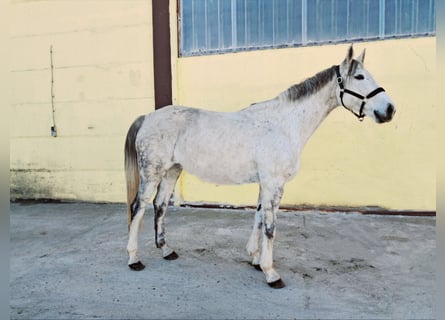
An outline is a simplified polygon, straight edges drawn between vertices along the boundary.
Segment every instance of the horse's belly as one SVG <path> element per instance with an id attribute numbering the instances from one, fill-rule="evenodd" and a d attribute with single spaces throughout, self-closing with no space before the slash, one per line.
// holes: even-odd
<path id="1" fill-rule="evenodd" d="M 241 184 L 258 182 L 258 175 L 255 164 L 253 162 L 241 162 L 231 161 L 234 159 L 229 159 L 224 157 L 220 158 L 213 157 L 209 158 L 208 157 L 204 158 L 198 155 L 193 159 L 179 161 L 185 170 L 186 171 L 196 176 L 205 181 L 218 184 Z"/>
<path id="2" fill-rule="evenodd" d="M 201 137 L 199 141 L 195 140 L 194 143 L 184 144 L 178 145 L 175 151 L 174 158 L 186 171 L 206 181 L 218 184 L 241 184 L 257 182 L 258 178 L 257 166 L 254 155 L 254 150 L 249 146 L 242 143 L 235 143 L 229 139 L 224 142 L 209 141 L 205 141 L 206 139 Z"/>

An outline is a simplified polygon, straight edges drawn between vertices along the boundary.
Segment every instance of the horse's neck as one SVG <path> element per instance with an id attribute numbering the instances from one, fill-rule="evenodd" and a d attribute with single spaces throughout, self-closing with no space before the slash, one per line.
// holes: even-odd
<path id="1" fill-rule="evenodd" d="M 274 98 L 273 99 L 254 104 L 240 111 L 255 115 L 259 119 L 266 119 L 276 124 L 280 131 L 285 131 L 287 136 L 296 143 L 295 147 L 300 151 L 315 131 L 327 116 L 338 104 L 336 93 L 336 82 L 334 78 L 330 81 L 314 94 L 291 101 L 288 97 L 286 91 Z"/>
<path id="2" fill-rule="evenodd" d="M 310 96 L 292 102 L 284 101 L 280 102 L 282 109 L 286 114 L 283 118 L 289 131 L 289 134 L 295 138 L 295 140 L 299 145 L 299 149 L 302 149 L 308 140 L 323 121 L 328 115 L 338 104 L 336 96 L 336 85 L 334 81 L 331 81 L 322 88 L 316 93 Z"/>

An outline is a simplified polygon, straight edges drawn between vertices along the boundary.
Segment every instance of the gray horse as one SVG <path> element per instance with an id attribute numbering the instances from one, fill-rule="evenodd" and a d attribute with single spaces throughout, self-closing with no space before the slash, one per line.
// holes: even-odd
<path id="1" fill-rule="evenodd" d="M 341 105 L 353 113 L 361 120 L 367 115 L 378 123 L 390 122 L 395 112 L 394 105 L 384 89 L 378 86 L 371 75 L 363 66 L 365 50 L 357 59 L 353 59 L 353 49 L 351 45 L 343 62 L 318 73 L 314 76 L 286 90 L 273 99 L 254 104 L 237 112 L 215 112 L 180 106 L 169 106 L 140 117 L 131 125 L 127 135 L 125 147 L 125 168 L 126 172 L 129 237 L 127 249 L 129 254 L 128 266 L 133 270 L 141 270 L 145 268 L 137 256 L 139 228 L 151 196 L 157 190 L 154 202 L 155 238 L 157 247 L 162 249 L 163 257 L 169 261 L 179 256 L 168 246 L 165 237 L 164 216 L 177 180 L 183 169 L 207 181 L 219 184 L 234 184 L 259 183 L 260 191 L 253 229 L 247 245 L 247 252 L 252 258 L 252 266 L 264 272 L 268 284 L 275 289 L 285 286 L 273 265 L 273 245 L 276 232 L 276 214 L 279 207 L 285 183 L 294 177 L 299 170 L 300 156 L 305 144 L 320 124 L 334 108 Z"/>

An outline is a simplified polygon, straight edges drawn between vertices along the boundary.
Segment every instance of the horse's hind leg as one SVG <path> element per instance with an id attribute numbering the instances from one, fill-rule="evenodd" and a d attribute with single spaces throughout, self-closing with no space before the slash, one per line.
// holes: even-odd
<path id="1" fill-rule="evenodd" d="M 148 179 L 141 177 L 138 194 L 131 207 L 132 215 L 129 232 L 129 238 L 127 246 L 127 250 L 129 255 L 129 259 L 128 264 L 131 269 L 137 271 L 144 269 L 145 267 L 141 262 L 137 254 L 138 246 L 138 235 L 141 223 L 151 196 L 158 185 L 161 178 L 152 178 Z"/>
<path id="2" fill-rule="evenodd" d="M 177 259 L 178 255 L 167 245 L 165 233 L 165 216 L 169 201 L 171 196 L 173 192 L 178 178 L 182 170 L 181 166 L 175 165 L 167 171 L 160 184 L 154 201 L 154 217 L 155 239 L 156 246 L 161 249 L 164 259 L 171 260 Z"/>

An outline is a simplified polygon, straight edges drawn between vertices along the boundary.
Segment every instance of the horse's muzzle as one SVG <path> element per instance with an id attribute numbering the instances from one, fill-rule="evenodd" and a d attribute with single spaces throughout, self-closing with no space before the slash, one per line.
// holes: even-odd
<path id="1" fill-rule="evenodd" d="M 383 123 L 391 121 L 396 111 L 394 105 L 390 103 L 388 103 L 386 111 L 383 114 L 375 110 L 374 109 L 374 114 L 377 122 L 379 123 Z"/>

